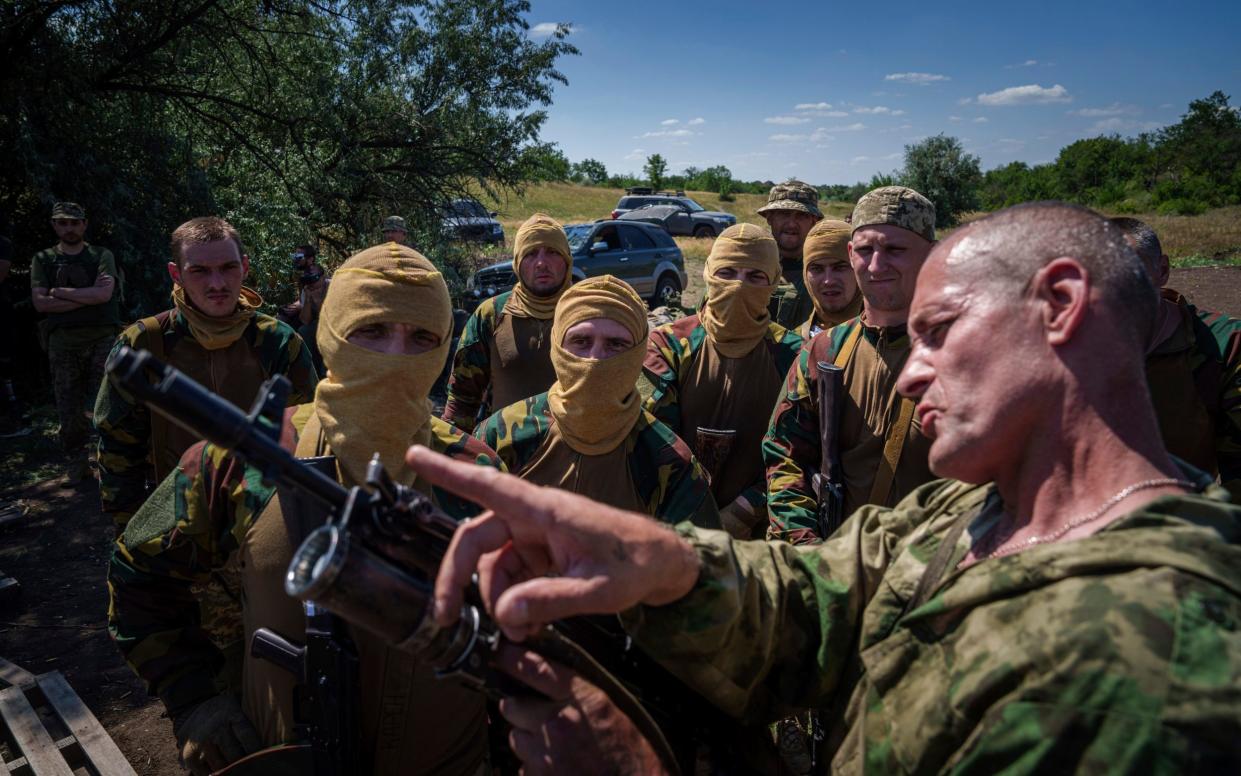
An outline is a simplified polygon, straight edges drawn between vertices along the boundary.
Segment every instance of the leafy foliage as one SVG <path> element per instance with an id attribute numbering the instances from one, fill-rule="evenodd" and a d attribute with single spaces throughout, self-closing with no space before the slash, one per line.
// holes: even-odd
<path id="1" fill-rule="evenodd" d="M 662 155 L 656 153 L 647 158 L 644 171 L 652 188 L 659 189 L 663 187 L 667 170 L 667 163 Z"/>
<path id="2" fill-rule="evenodd" d="M 289 246 L 311 239 L 339 258 L 377 238 L 380 218 L 399 212 L 432 244 L 440 241 L 436 206 L 479 187 L 487 191 L 514 189 L 537 176 L 557 151 L 538 137 L 555 84 L 566 80 L 554 67 L 559 57 L 576 53 L 563 26 L 541 43 L 529 38 L 524 0 L 199 0 L 189 3 L 172 0 L 13 0 L 4 11 L 0 49 L 7 66 L 0 75 L 0 96 L 8 108 L 0 119 L 0 150 L 9 161 L 0 173 L 0 208 L 12 215 L 16 244 L 33 248 L 50 242 L 47 217 L 51 203 L 62 198 L 83 203 L 92 219 L 89 239 L 112 248 L 128 275 L 126 305 L 133 314 L 166 307 L 167 236 L 177 224 L 195 215 L 219 213 L 239 227 L 250 253 L 256 286 L 269 296 L 283 283 Z"/>
<path id="3" fill-rule="evenodd" d="M 935 205 L 937 229 L 955 225 L 960 214 L 978 208 L 978 190 L 982 177 L 978 157 L 964 153 L 960 140 L 940 134 L 905 147 L 905 165 L 900 177 L 900 182 L 926 196 Z"/>

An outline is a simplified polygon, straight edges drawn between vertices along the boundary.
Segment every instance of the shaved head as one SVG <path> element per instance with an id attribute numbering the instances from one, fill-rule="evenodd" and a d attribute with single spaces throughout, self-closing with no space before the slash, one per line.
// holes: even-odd
<path id="1" fill-rule="evenodd" d="M 1011 207 L 974 222 L 945 240 L 934 253 L 941 255 L 955 279 L 992 287 L 1015 298 L 1023 294 L 1035 273 L 1055 259 L 1065 257 L 1076 259 L 1085 268 L 1105 310 L 1127 324 L 1119 328 L 1134 333 L 1139 343 L 1146 344 L 1153 324 L 1158 296 L 1143 261 L 1129 244 L 1118 227 L 1090 209 L 1060 202 L 1034 202 Z"/>

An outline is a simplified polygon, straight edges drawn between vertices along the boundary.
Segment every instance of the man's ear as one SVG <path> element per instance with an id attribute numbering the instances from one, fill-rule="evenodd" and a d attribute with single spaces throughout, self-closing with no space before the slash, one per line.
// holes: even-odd
<path id="1" fill-rule="evenodd" d="M 180 270 L 176 262 L 170 261 L 167 265 L 167 269 L 170 277 L 175 284 L 181 285 Z"/>
<path id="2" fill-rule="evenodd" d="M 1031 293 L 1041 306 L 1043 324 L 1048 343 L 1054 346 L 1065 345 L 1070 341 L 1086 316 L 1091 286 L 1088 270 L 1076 259 L 1069 257 L 1060 257 L 1049 262 L 1034 275 L 1031 282 Z"/>

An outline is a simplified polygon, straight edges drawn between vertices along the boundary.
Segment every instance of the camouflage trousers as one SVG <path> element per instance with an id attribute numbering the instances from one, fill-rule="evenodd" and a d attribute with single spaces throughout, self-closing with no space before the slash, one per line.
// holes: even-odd
<path id="1" fill-rule="evenodd" d="M 91 423 L 85 415 L 86 410 L 93 407 L 104 373 L 104 366 L 115 339 L 109 336 L 86 344 L 74 346 L 60 346 L 49 348 L 48 357 L 53 383 L 55 401 L 60 423 L 59 438 L 66 455 L 72 459 L 86 460 L 87 455 L 86 447 L 91 437 Z"/>
<path id="2" fill-rule="evenodd" d="M 244 639 L 244 626 L 242 609 L 239 598 L 241 587 L 241 571 L 236 561 L 230 561 L 227 565 L 215 572 L 208 581 L 193 585 L 191 589 L 199 603 L 200 624 L 211 640 L 226 655 L 233 649 L 237 649 Z"/>

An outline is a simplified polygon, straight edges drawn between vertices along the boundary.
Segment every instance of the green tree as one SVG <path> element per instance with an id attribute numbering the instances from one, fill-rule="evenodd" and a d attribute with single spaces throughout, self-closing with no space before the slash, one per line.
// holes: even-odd
<path id="1" fill-rule="evenodd" d="M 664 185 L 664 181 L 667 170 L 667 163 L 663 156 L 657 153 L 648 157 L 644 166 L 644 173 L 653 188 L 658 189 Z"/>
<path id="2" fill-rule="evenodd" d="M 588 158 L 576 163 L 573 167 L 573 174 L 574 178 L 589 184 L 597 186 L 605 184 L 609 177 L 605 166 L 600 162 L 592 158 Z"/>
<path id="3" fill-rule="evenodd" d="M 901 183 L 920 192 L 935 204 L 937 229 L 955 225 L 960 214 L 979 207 L 979 190 L 982 180 L 978 157 L 964 152 L 959 139 L 941 134 L 905 147 L 905 165 L 900 175 Z"/>
<path id="4" fill-rule="evenodd" d="M 204 0 L 192 4 L 168 0 L 138 0 L 120 4 L 99 0 L 18 0 L 6 6 L 0 31 L 0 98 L 8 108 L 0 119 L 0 151 L 9 162 L 0 171 L 0 207 L 13 214 L 18 247 L 46 244 L 48 206 L 57 199 L 81 200 L 92 216 L 92 240 L 111 246 L 142 293 L 131 306 L 134 313 L 167 306 L 162 266 L 170 230 L 191 214 L 218 213 L 235 222 L 247 243 L 257 284 L 270 300 L 287 294 L 287 252 L 291 245 L 313 238 L 338 257 L 376 239 L 379 219 L 400 212 L 433 241 L 436 205 L 457 195 L 517 188 L 534 176 L 549 147 L 538 138 L 555 85 L 566 80 L 555 66 L 559 57 L 576 53 L 564 25 L 541 42 L 530 39 L 524 0 Z"/>

